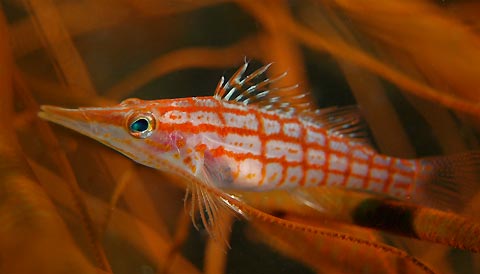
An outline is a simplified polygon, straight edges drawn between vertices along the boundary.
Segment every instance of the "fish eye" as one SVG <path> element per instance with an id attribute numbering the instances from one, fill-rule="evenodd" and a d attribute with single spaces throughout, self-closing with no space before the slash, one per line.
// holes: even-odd
<path id="1" fill-rule="evenodd" d="M 129 121 L 127 126 L 128 126 L 129 133 L 134 137 L 139 138 L 146 138 L 150 136 L 153 132 L 155 126 L 155 122 L 154 117 L 151 113 L 144 113 L 142 114 L 132 115 Z"/>

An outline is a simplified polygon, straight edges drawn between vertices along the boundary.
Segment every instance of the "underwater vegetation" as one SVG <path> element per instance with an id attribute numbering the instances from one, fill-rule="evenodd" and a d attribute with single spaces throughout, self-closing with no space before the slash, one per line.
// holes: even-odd
<path id="1" fill-rule="evenodd" d="M 0 273 L 398 273 L 480 273 L 480 194 L 476 190 L 480 184 L 480 176 L 473 187 L 465 206 L 451 205 L 456 211 L 445 211 L 377 194 L 330 187 L 307 188 L 294 194 L 288 190 L 253 192 L 237 190 L 226 193 L 210 189 L 210 195 L 222 197 L 245 215 L 218 213 L 216 232 L 223 240 L 209 236 L 209 228 L 202 225 L 202 213 L 192 216 L 197 229 L 192 224 L 190 199 L 184 202 L 186 182 L 180 178 L 139 165 L 115 151 L 73 131 L 48 123 L 37 116 L 40 105 L 55 105 L 65 107 L 112 106 L 127 98 L 157 99 L 212 95 L 221 76 L 228 78 L 247 60 L 255 68 L 273 62 L 267 73 L 272 77 L 288 72 L 281 86 L 300 84 L 298 89 L 289 90 L 289 97 L 308 92 L 305 102 L 322 107 L 357 105 L 368 127 L 371 146 L 383 154 L 396 157 L 415 158 L 456 154 L 479 149 L 480 87 L 480 5 L 475 1 L 397 1 L 311 0 L 299 1 L 207 0 L 197 1 L 121 0 L 1 0 L 0 5 L 0 196 Z M 461 167 L 453 173 L 470 172 Z"/>

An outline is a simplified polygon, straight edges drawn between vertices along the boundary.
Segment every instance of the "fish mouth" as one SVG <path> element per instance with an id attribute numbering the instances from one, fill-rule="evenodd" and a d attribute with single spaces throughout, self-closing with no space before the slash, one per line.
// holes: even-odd
<path id="1" fill-rule="evenodd" d="M 69 109 L 55 106 L 46 105 L 42 105 L 38 114 L 39 117 L 43 119 L 70 129 L 100 142 L 107 146 L 116 150 L 130 158 L 134 159 L 134 155 L 123 148 L 121 138 L 114 138 L 114 136 L 119 136 L 124 131 L 122 127 L 115 124 L 109 124 L 99 119 L 104 118 L 108 114 L 109 110 L 94 107 L 90 108 Z"/>
<path id="2" fill-rule="evenodd" d="M 78 109 L 69 109 L 53 106 L 47 105 L 43 105 L 39 107 L 41 111 L 37 114 L 41 118 L 52 122 L 61 124 L 63 120 L 64 121 L 71 120 L 79 121 L 86 120 L 86 119 L 85 115 L 82 115 L 80 110 Z"/>
<path id="3" fill-rule="evenodd" d="M 90 137 L 94 137 L 94 128 L 91 121 L 83 110 L 79 109 L 70 109 L 46 105 L 40 107 L 41 110 L 38 114 L 39 117 L 43 119 L 63 126 L 86 135 Z"/>
<path id="4" fill-rule="evenodd" d="M 42 105 L 38 116 L 43 119 L 54 123 L 75 131 L 103 143 L 108 144 L 108 141 L 105 137 L 105 133 L 116 129 L 117 125 L 110 125 L 97 120 L 96 118 L 102 116 L 102 114 L 106 114 L 106 112 L 98 108 L 87 108 L 71 109 L 47 105 Z"/>

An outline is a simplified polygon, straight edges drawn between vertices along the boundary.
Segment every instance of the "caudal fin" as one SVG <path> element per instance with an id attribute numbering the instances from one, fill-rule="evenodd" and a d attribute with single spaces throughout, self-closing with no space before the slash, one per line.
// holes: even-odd
<path id="1" fill-rule="evenodd" d="M 418 186 L 414 200 L 418 200 L 432 207 L 444 210 L 449 210 L 457 212 L 463 211 L 468 205 L 473 196 L 477 193 L 480 188 L 480 151 L 475 151 L 449 156 L 427 158 L 420 160 L 422 168 L 419 179 Z"/>

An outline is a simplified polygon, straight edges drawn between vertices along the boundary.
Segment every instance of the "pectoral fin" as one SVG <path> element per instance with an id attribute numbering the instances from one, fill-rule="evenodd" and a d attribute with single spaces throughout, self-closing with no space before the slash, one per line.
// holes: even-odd
<path id="1" fill-rule="evenodd" d="M 221 196 L 227 195 L 231 198 L 236 198 L 222 191 L 218 186 L 230 182 L 231 178 L 230 170 L 227 167 L 220 165 L 216 159 L 212 157 L 211 153 L 207 151 L 203 151 L 201 157 L 197 157 L 203 161 L 196 175 L 189 178 L 190 183 L 187 189 L 184 201 L 186 206 L 190 198 L 190 207 L 185 209 L 189 211 L 193 224 L 198 231 L 199 227 L 196 217 L 197 212 L 203 226 L 209 235 L 214 239 L 223 241 L 228 244 L 228 240 L 220 228 L 226 225 L 226 220 L 225 215 L 234 213 L 244 215 L 241 211 Z"/>

